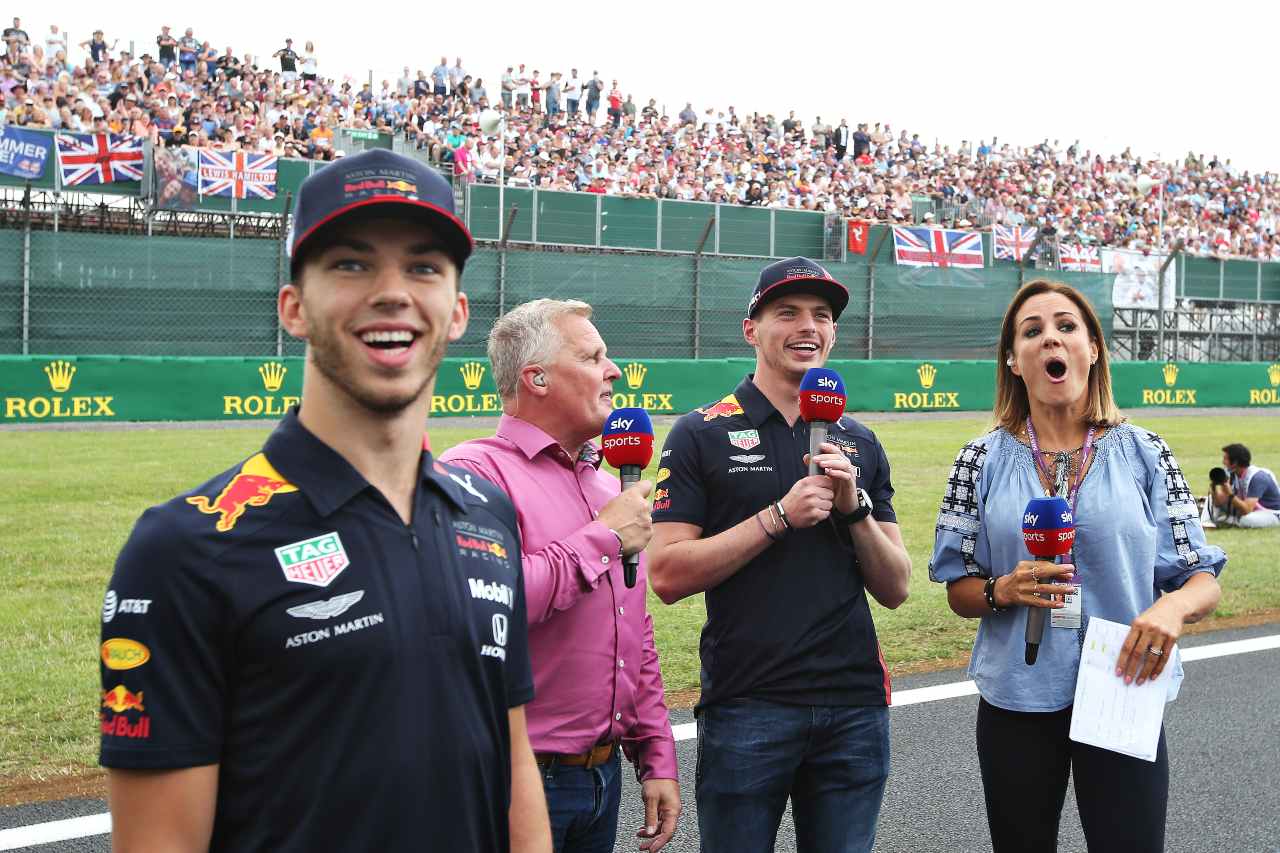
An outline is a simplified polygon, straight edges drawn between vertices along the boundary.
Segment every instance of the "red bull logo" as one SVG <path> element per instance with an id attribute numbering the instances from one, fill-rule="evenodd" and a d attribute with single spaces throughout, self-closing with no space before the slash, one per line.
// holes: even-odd
<path id="1" fill-rule="evenodd" d="M 135 694 L 122 685 L 118 685 L 111 690 L 103 692 L 102 707 L 110 709 L 118 714 L 128 710 L 142 711 L 146 709 L 143 704 L 143 690 Z"/>
<path id="2" fill-rule="evenodd" d="M 270 464 L 263 453 L 258 453 L 245 462 L 241 469 L 213 501 L 204 496 L 189 497 L 186 501 L 203 513 L 220 516 L 214 527 L 220 532 L 227 532 L 232 529 L 248 507 L 264 507 L 276 493 L 297 492 L 297 487 L 287 482 Z"/>
<path id="3" fill-rule="evenodd" d="M 476 537 L 456 533 L 456 543 L 463 549 L 491 554 L 501 559 L 506 559 L 508 553 L 504 546 L 499 543 Z"/>
<path id="4" fill-rule="evenodd" d="M 150 717 L 146 715 L 140 716 L 136 722 L 132 722 L 125 716 L 121 714 L 112 715 L 102 712 L 100 727 L 102 735 L 135 739 L 149 739 L 150 733 Z"/>
<path id="5" fill-rule="evenodd" d="M 730 394 L 708 407 L 696 410 L 704 416 L 704 421 L 710 421 L 720 417 L 729 417 L 744 414 L 743 409 L 733 394 Z"/>

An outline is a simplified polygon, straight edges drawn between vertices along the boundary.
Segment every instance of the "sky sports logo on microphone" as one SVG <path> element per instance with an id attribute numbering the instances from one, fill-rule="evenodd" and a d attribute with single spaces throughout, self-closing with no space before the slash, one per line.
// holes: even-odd
<path id="1" fill-rule="evenodd" d="M 845 410 L 846 398 L 844 384 L 839 375 L 833 370 L 817 367 L 806 370 L 799 389 L 799 398 L 802 418 L 808 422 L 821 421 L 832 423 L 837 422 Z"/>
<path id="2" fill-rule="evenodd" d="M 647 466 L 652 457 L 653 429 L 648 413 L 642 408 L 621 408 L 613 411 L 605 422 L 602 432 L 602 452 L 607 462 L 616 468 L 627 465 Z"/>
<path id="3" fill-rule="evenodd" d="M 1036 557 L 1045 558 L 1061 556 L 1070 551 L 1074 541 L 1075 531 L 1073 515 L 1067 501 L 1060 497 L 1034 499 L 1027 505 L 1022 518 L 1022 530 L 1024 542 L 1029 552 Z"/>

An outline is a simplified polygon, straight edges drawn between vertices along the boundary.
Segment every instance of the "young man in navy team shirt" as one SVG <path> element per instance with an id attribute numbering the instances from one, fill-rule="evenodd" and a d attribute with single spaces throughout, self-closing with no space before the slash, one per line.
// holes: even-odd
<path id="1" fill-rule="evenodd" d="M 542 784 L 527 737 L 523 706 L 533 698 L 517 523 L 510 501 L 489 482 L 433 460 L 423 438 L 437 368 L 448 344 L 465 333 L 469 305 L 458 284 L 472 238 L 453 212 L 453 193 L 445 179 L 415 160 L 373 150 L 321 169 L 300 188 L 291 235 L 292 282 L 279 295 L 280 324 L 308 344 L 301 407 L 288 412 L 260 451 L 207 483 L 143 514 L 119 558 L 102 609 L 101 763 L 108 767 L 114 850 L 316 851 L 337 849 L 393 851 L 551 851 Z"/>

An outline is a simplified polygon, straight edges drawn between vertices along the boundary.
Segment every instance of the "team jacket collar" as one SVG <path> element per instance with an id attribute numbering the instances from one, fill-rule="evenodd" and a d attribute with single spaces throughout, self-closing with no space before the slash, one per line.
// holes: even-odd
<path id="1" fill-rule="evenodd" d="M 371 484 L 343 457 L 304 427 L 298 419 L 299 408 L 295 405 L 282 419 L 265 443 L 263 451 L 270 463 L 291 483 L 298 487 L 321 516 L 331 515 Z M 466 502 L 461 485 L 455 482 L 424 446 L 421 462 L 422 480 L 445 495 L 461 509 L 465 510 Z"/>

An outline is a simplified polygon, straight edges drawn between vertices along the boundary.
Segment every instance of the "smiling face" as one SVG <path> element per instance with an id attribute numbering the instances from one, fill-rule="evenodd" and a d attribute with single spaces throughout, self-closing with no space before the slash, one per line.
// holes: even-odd
<path id="1" fill-rule="evenodd" d="M 1088 393 L 1090 370 L 1098 355 L 1098 345 L 1090 336 L 1079 308 L 1073 300 L 1060 293 L 1048 292 L 1027 298 L 1016 312 L 1011 349 L 1013 363 L 1009 369 L 1025 383 L 1030 403 L 1051 406 L 1075 405 L 1083 402 Z"/>
<path id="2" fill-rule="evenodd" d="M 760 307 L 754 317 L 744 320 L 744 336 L 757 353 L 757 374 L 763 374 L 762 378 L 774 377 L 798 384 L 807 368 L 824 366 L 834 344 L 836 327 L 832 307 L 826 299 L 812 294 L 796 293 L 781 296 Z"/>
<path id="3" fill-rule="evenodd" d="M 395 415 L 419 400 L 431 387 L 448 342 L 459 339 L 466 329 L 469 308 L 465 294 L 460 293 L 457 267 L 429 227 L 400 218 L 375 218 L 337 225 L 334 233 L 306 257 L 295 283 L 282 288 L 279 299 L 280 321 L 290 334 L 307 341 L 308 368 L 305 394 L 317 393 L 322 398 L 353 401 L 370 412 Z"/>

